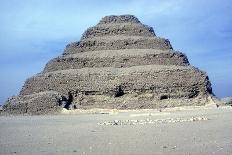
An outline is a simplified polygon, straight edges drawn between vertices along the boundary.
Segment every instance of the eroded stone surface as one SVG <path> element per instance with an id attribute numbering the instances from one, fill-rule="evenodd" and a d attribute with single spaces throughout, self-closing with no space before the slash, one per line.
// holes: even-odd
<path id="1" fill-rule="evenodd" d="M 144 49 L 126 49 L 122 50 L 109 50 L 91 51 L 82 53 L 65 55 L 66 56 L 61 56 L 53 59 L 48 62 L 44 70 L 44 72 L 50 72 L 60 70 L 74 69 L 78 69 L 85 68 L 85 67 L 92 68 L 109 67 L 122 68 L 135 66 L 146 65 L 166 65 L 185 66 L 189 65 L 188 59 L 187 58 L 183 53 L 177 52 L 170 50 L 164 50 Z"/>
<path id="2" fill-rule="evenodd" d="M 67 46 L 64 52 L 64 55 L 92 51 L 97 50 L 95 51 L 102 50 L 114 50 L 133 49 L 150 49 L 167 50 L 172 49 L 172 47 L 168 39 L 161 38 L 155 37 L 151 37 L 131 36 L 121 36 L 116 35 L 114 36 L 110 36 L 96 37 L 80 40 L 82 41 L 72 43 L 68 45 Z"/>
<path id="3" fill-rule="evenodd" d="M 14 96 L 8 99 L 7 103 L 3 106 L 4 113 L 5 112 L 12 114 L 37 114 L 35 115 L 44 114 L 52 114 L 60 112 L 62 109 L 63 108 L 59 106 L 59 100 L 60 100 L 62 95 L 57 92 L 53 91 L 40 91 L 42 92 L 35 93 L 31 93 L 27 95 L 24 95 Z"/>

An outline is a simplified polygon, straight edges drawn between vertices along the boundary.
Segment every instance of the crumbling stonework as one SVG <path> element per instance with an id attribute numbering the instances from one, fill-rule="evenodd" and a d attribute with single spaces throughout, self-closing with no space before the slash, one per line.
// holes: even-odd
<path id="1" fill-rule="evenodd" d="M 111 108 L 124 109 L 155 108 L 170 107 L 186 105 L 203 105 L 207 103 L 212 94 L 212 90 L 210 82 L 206 73 L 190 65 L 186 56 L 182 53 L 173 50 L 170 42 L 166 39 L 160 38 L 156 36 L 154 30 L 150 27 L 143 24 L 134 16 L 130 15 L 124 15 L 120 16 L 106 16 L 95 26 L 90 28 L 85 31 L 80 41 L 68 44 L 62 55 L 49 61 L 42 72 L 26 80 L 24 85 L 18 96 L 10 98 L 3 107 L 4 112 L 19 114 L 29 113 L 27 114 L 43 114 L 59 112 L 63 107 L 68 109 L 73 108 L 81 108 L 85 109 L 94 108 Z"/>
<path id="2" fill-rule="evenodd" d="M 59 106 L 58 102 L 62 95 L 54 91 L 43 91 L 43 92 L 28 94 L 30 95 L 24 95 L 14 96 L 8 99 L 7 104 L 6 103 L 3 107 L 4 111 L 5 111 L 11 114 L 43 114 L 56 113 L 60 111 L 61 111 L 62 108 Z"/>

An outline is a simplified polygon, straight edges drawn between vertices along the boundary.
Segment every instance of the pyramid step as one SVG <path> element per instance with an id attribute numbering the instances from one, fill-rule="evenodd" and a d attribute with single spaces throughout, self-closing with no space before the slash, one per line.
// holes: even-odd
<path id="1" fill-rule="evenodd" d="M 74 69 L 58 71 L 51 72 L 43 74 L 39 74 L 27 80 L 20 93 L 20 95 L 27 95 L 32 93 L 36 93 L 44 91 L 51 90 L 56 91 L 62 94 L 66 94 L 70 91 L 75 92 L 74 95 L 75 97 L 79 92 L 83 95 L 117 95 L 121 90 L 124 94 L 137 93 L 135 92 L 142 93 L 149 92 L 156 96 L 163 94 L 175 94 L 175 97 L 180 98 L 182 97 L 187 98 L 197 97 L 201 93 L 200 97 L 206 94 L 210 91 L 210 83 L 208 82 L 208 78 L 205 73 L 198 70 L 190 66 L 173 66 L 151 65 L 147 65 L 145 66 L 135 66 L 127 68 L 115 68 L 111 67 L 95 68 L 90 68 Z"/>
<path id="2" fill-rule="evenodd" d="M 44 72 L 49 72 L 59 70 L 74 69 L 78 69 L 86 67 L 116 67 L 116 68 L 136 66 L 143 65 L 150 65 L 154 64 L 161 65 L 175 65 L 184 66 L 189 65 L 189 63 L 187 57 L 183 54 L 179 52 L 176 52 L 172 50 L 168 50 L 162 51 L 164 50 L 144 49 L 126 49 L 122 50 L 112 50 L 92 51 L 75 54 L 58 57 L 48 62 L 44 70 Z"/>
<path id="3" fill-rule="evenodd" d="M 8 100 L 6 105 L 3 110 L 10 111 L 11 114 L 21 114 L 25 113 L 32 114 L 42 114 L 55 113 L 61 111 L 61 107 L 58 106 L 57 101 L 61 98 L 61 94 L 57 93 L 59 92 L 51 91 L 43 91 L 45 92 L 34 93 L 27 95 L 14 96 L 9 99 Z"/>
<path id="4" fill-rule="evenodd" d="M 123 23 L 119 24 L 118 23 L 114 24 L 102 24 L 92 27 L 88 28 L 83 34 L 81 40 L 88 38 L 106 36 L 124 35 L 127 36 L 144 36 L 151 37 L 155 36 L 155 34 L 153 28 L 146 25 L 140 24 L 142 23 L 137 24 L 131 23 Z"/>
<path id="5" fill-rule="evenodd" d="M 130 49 L 156 49 L 165 50 L 172 49 L 172 47 L 169 41 L 169 40 L 157 37 L 152 37 L 132 36 L 123 36 L 119 35 L 117 36 L 113 36 L 97 37 L 86 39 L 81 40 L 80 42 L 76 42 L 68 45 L 64 51 L 64 55 L 71 54 L 79 53 L 88 51 L 103 50 L 111 50 Z"/>
<path id="6" fill-rule="evenodd" d="M 110 16 L 106 16 L 100 20 L 100 23 L 99 21 L 98 25 L 100 24 L 115 23 L 141 23 L 138 18 L 133 15 L 122 15 L 118 16 L 112 15 Z"/>

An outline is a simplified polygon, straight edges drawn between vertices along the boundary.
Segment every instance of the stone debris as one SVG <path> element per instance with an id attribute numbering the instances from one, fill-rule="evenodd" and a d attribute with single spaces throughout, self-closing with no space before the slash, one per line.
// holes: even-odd
<path id="1" fill-rule="evenodd" d="M 139 19 L 132 15 L 121 15 L 119 16 L 106 16 L 96 25 L 87 29 L 83 34 L 80 41 L 68 44 L 64 50 L 63 54 L 49 61 L 42 72 L 26 80 L 24 85 L 18 96 L 8 99 L 3 107 L 3 111 L 12 114 L 53 114 L 62 111 L 62 107 L 68 110 L 77 109 L 90 109 L 94 108 L 111 109 L 149 109 L 196 105 L 205 105 L 213 94 L 210 81 L 206 73 L 190 65 L 187 56 L 183 53 L 174 50 L 169 40 L 164 38 L 157 37 L 152 27 L 142 24 Z"/>
<path id="2" fill-rule="evenodd" d="M 147 118 L 148 119 L 136 120 L 119 120 L 107 121 L 102 123 L 98 123 L 98 125 L 144 125 L 149 124 L 166 123 L 174 123 L 189 122 L 200 121 L 204 121 L 209 120 L 208 118 L 200 116 L 196 117 L 184 118 L 175 118 L 159 119 L 154 120 Z"/>
<path id="3" fill-rule="evenodd" d="M 225 97 L 227 98 L 223 98 L 220 100 L 221 104 L 221 105 L 232 106 L 232 97 Z"/>

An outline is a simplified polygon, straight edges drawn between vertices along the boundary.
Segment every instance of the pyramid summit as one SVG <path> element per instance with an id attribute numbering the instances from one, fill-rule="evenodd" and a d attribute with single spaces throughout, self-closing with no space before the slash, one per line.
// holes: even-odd
<path id="1" fill-rule="evenodd" d="M 138 18 L 133 15 L 119 15 L 121 16 L 113 15 L 109 15 L 111 16 L 106 16 L 100 20 L 99 24 L 103 24 L 116 23 L 141 23 L 138 19 Z"/>
<path id="2" fill-rule="evenodd" d="M 62 108 L 74 108 L 82 109 L 99 108 L 132 109 L 157 108 L 193 105 L 204 105 L 209 102 L 209 98 L 213 95 L 210 81 L 206 73 L 190 65 L 190 64 L 185 54 L 175 51 L 168 40 L 163 38 L 157 37 L 152 27 L 142 24 L 134 15 L 122 15 L 120 16 L 107 16 L 102 18 L 96 26 L 88 28 L 83 34 L 80 41 L 72 43 L 66 46 L 63 54 L 49 61 L 42 72 L 26 80 L 24 85 L 18 96 L 14 96 L 8 99 L 3 107 L 3 111 L 14 114 L 38 114 L 59 113 Z"/>

